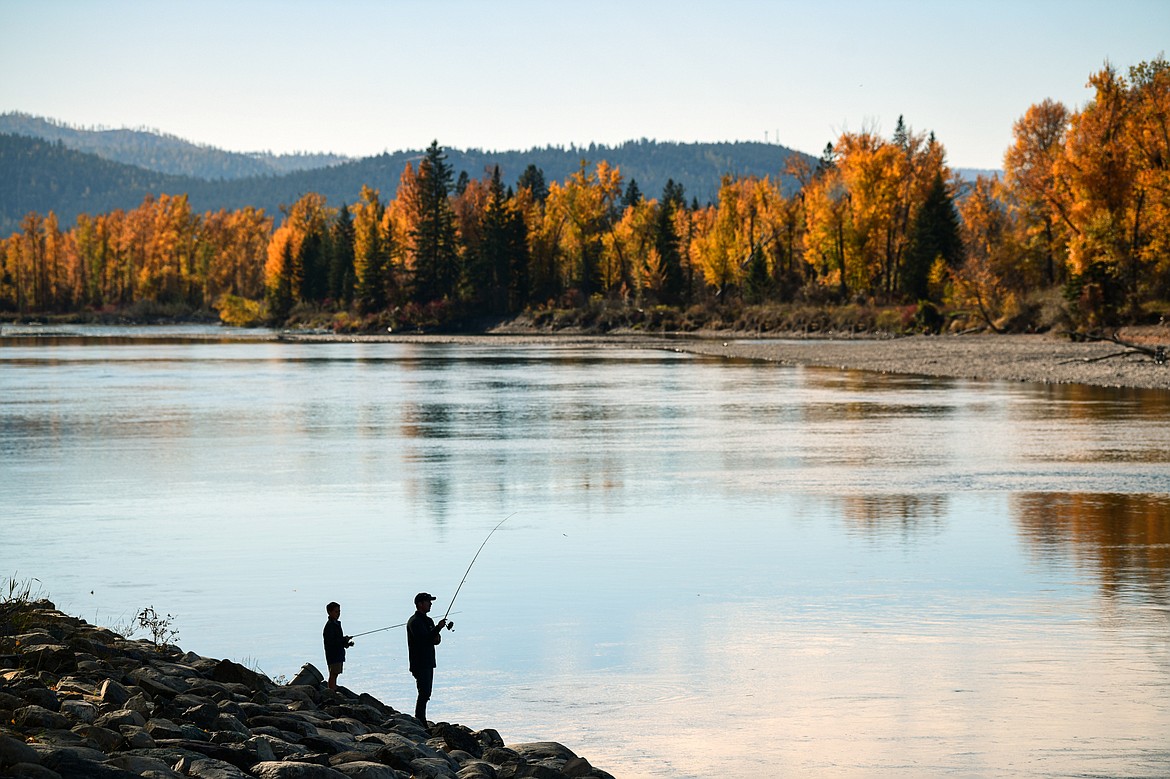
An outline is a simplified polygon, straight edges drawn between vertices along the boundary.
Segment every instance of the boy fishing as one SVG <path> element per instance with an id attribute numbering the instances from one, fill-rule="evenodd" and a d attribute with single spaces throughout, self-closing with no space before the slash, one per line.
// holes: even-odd
<path id="1" fill-rule="evenodd" d="M 343 672 L 343 667 L 346 655 L 345 648 L 353 646 L 352 637 L 344 635 L 340 620 L 341 606 L 336 602 L 330 602 L 326 607 L 328 620 L 323 630 L 323 640 L 327 666 L 329 671 L 328 686 L 329 690 L 336 690 L 337 677 Z"/>

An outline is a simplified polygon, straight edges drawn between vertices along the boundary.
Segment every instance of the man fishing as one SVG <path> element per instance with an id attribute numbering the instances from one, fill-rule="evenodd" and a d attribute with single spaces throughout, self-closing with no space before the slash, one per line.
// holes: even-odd
<path id="1" fill-rule="evenodd" d="M 441 642 L 441 632 L 444 627 L 453 629 L 454 625 L 445 618 L 441 619 L 437 625 L 428 615 L 436 597 L 426 592 L 419 592 L 414 600 L 416 610 L 406 624 L 408 642 L 410 671 L 416 680 L 418 694 L 414 716 L 427 728 L 426 711 L 427 702 L 431 696 L 436 658 L 435 646 Z"/>

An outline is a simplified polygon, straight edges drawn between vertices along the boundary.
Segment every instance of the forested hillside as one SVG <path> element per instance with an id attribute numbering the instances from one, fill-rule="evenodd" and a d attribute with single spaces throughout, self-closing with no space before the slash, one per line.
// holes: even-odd
<path id="1" fill-rule="evenodd" d="M 421 159 L 423 151 L 400 151 L 317 169 L 228 180 L 211 180 L 190 176 L 175 176 L 114 162 L 69 149 L 66 145 L 13 135 L 0 135 L 0 237 L 14 232 L 27 212 L 55 213 L 62 227 L 72 226 L 80 213 L 96 214 L 139 206 L 146 194 L 186 194 L 195 212 L 257 207 L 274 216 L 307 192 L 322 194 L 331 205 L 357 201 L 366 185 L 393 199 L 404 167 Z M 547 180 L 562 180 L 580 170 L 583 161 L 590 168 L 603 160 L 620 169 L 625 182 L 633 180 L 646 196 L 658 196 L 669 179 L 683 185 L 689 197 L 705 204 L 716 199 L 723 177 L 769 176 L 790 194 L 798 186 L 793 178 L 782 175 L 790 155 L 806 157 L 781 146 L 761 143 L 726 143 L 686 144 L 639 141 L 615 146 L 561 147 L 501 152 L 446 150 L 450 166 L 457 177 L 464 172 L 471 179 L 481 178 L 498 164 L 503 181 L 512 186 L 530 164 L 542 170 Z"/>
<path id="2" fill-rule="evenodd" d="M 294 171 L 324 167 L 349 160 L 345 156 L 327 153 L 305 153 L 277 155 L 267 152 L 234 152 L 192 142 L 167 134 L 147 130 L 113 129 L 94 130 L 74 127 L 47 119 L 16 112 L 0 114 L 0 133 L 61 142 L 66 148 L 91 153 L 103 159 L 135 166 L 161 173 L 207 179 L 234 179 L 266 175 L 278 175 Z"/>

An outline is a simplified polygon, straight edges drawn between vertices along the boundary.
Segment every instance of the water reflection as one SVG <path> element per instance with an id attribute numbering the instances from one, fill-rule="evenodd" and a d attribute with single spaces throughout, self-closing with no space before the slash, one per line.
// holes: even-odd
<path id="1" fill-rule="evenodd" d="M 866 535 L 881 536 L 894 534 L 907 539 L 942 530 L 950 511 L 950 500 L 947 494 L 904 495 L 860 495 L 848 496 L 841 499 L 841 513 L 850 529 Z"/>
<path id="2" fill-rule="evenodd" d="M 1091 571 L 1098 579 L 1104 596 L 1111 597 L 1133 592 L 1162 605 L 1170 605 L 1170 494 L 1151 494 L 1019 493 L 1011 496 L 1010 507 L 1022 537 L 1036 556 L 1044 560 L 1070 561 Z"/>

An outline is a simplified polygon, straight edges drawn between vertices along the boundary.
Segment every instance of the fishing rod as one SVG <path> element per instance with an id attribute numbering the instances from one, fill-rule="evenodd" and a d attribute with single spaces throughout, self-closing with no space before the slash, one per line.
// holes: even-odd
<path id="1" fill-rule="evenodd" d="M 519 512 L 513 512 L 496 524 L 486 537 L 473 557 L 469 565 L 448 606 L 447 613 L 446 612 L 441 620 L 446 620 L 463 585 L 472 567 L 485 546 L 497 529 Z M 448 630 L 453 630 L 453 626 L 448 625 Z"/>
<path id="2" fill-rule="evenodd" d="M 350 638 L 354 638 L 375 633 L 406 626 L 406 622 L 401 623 L 364 632 L 352 635 Z M 456 615 L 462 612 L 454 612 Z"/>

